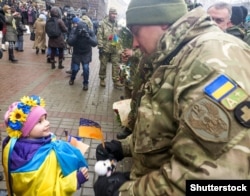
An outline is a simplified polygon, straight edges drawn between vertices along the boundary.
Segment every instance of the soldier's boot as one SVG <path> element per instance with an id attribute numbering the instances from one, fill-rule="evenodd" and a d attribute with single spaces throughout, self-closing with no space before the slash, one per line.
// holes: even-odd
<path id="1" fill-rule="evenodd" d="M 61 59 L 59 59 L 58 69 L 63 69 L 64 67 L 62 64 L 63 60 Z"/>
<path id="2" fill-rule="evenodd" d="M 131 130 L 125 127 L 121 132 L 117 133 L 117 137 L 116 135 L 117 139 L 124 139 L 129 136 L 132 132 Z"/>
<path id="3" fill-rule="evenodd" d="M 105 80 L 104 79 L 100 79 L 100 86 L 105 87 L 106 85 Z"/>
<path id="4" fill-rule="evenodd" d="M 116 88 L 120 88 L 124 86 L 125 85 L 118 80 L 114 82 L 114 87 Z"/>

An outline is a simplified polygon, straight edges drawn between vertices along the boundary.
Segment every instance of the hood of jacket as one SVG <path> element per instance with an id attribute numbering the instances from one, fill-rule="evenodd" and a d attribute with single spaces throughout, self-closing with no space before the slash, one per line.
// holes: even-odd
<path id="1" fill-rule="evenodd" d="M 50 12 L 50 16 L 52 17 L 61 18 L 62 17 L 62 13 L 60 8 L 55 6 L 51 8 Z"/>
<path id="2" fill-rule="evenodd" d="M 178 20 L 172 25 L 169 28 L 160 40 L 158 44 L 158 46 L 157 50 L 152 56 L 156 64 L 163 62 L 170 55 L 172 55 L 173 51 L 178 48 L 200 35 L 213 31 L 222 31 L 210 17 L 203 8 L 199 7 L 198 7 L 189 12 Z"/>

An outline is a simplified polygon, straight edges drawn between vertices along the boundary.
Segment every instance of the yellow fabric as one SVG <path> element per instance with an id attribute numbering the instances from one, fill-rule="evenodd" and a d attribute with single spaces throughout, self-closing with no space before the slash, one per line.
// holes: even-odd
<path id="1" fill-rule="evenodd" d="M 95 127 L 84 126 L 80 126 L 78 132 L 78 136 L 85 138 L 90 138 L 94 139 L 101 140 L 103 141 L 104 139 L 103 132 L 102 134 L 101 128 Z"/>
<path id="2" fill-rule="evenodd" d="M 72 195 L 77 189 L 77 184 L 76 171 L 71 173 L 67 176 L 63 177 L 61 170 L 54 151 L 51 151 L 50 155 L 46 158 L 44 162 L 38 170 L 30 172 L 26 172 L 14 173 L 11 174 L 12 180 L 12 188 L 14 195 L 21 196 L 68 196 Z M 7 168 L 7 153 L 3 153 L 3 163 L 5 168 Z M 4 151 L 8 150 L 6 147 Z M 54 172 L 47 172 L 52 171 Z"/>

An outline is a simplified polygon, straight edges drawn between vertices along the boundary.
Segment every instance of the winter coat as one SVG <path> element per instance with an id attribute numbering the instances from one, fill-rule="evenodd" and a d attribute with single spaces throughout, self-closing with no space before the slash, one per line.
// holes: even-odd
<path id="1" fill-rule="evenodd" d="M 73 50 L 72 59 L 73 63 L 80 64 L 81 61 L 82 63 L 82 59 L 84 59 L 84 63 L 88 63 L 91 62 L 92 58 L 92 47 L 98 46 L 97 45 L 97 39 L 93 31 L 92 30 L 88 30 L 88 28 L 87 24 L 83 22 L 79 22 L 77 27 L 73 28 L 70 33 L 69 37 L 67 41 L 70 46 L 73 46 Z M 89 37 L 87 37 L 82 33 L 78 33 L 83 29 L 87 29 L 85 30 L 89 32 Z"/>
<path id="2" fill-rule="evenodd" d="M 17 41 L 17 32 L 15 24 L 14 26 L 15 21 L 14 17 L 11 15 L 6 13 L 5 15 L 6 25 L 6 41 L 10 41 L 15 42 Z"/>
<path id="3" fill-rule="evenodd" d="M 113 22 L 110 21 L 108 16 L 103 19 L 101 24 L 98 29 L 97 34 L 98 44 L 98 48 L 102 48 L 105 53 L 118 53 L 119 43 L 118 44 L 114 39 L 116 35 L 117 37 L 119 33 L 117 21 Z M 118 41 L 119 42 L 119 38 Z"/>
<path id="4" fill-rule="evenodd" d="M 34 50 L 36 48 L 44 50 L 46 49 L 46 36 L 45 27 L 46 21 L 40 18 L 38 18 L 35 22 L 33 26 L 33 27 L 35 34 L 35 39 L 33 47 Z"/>
<path id="5" fill-rule="evenodd" d="M 65 24 L 61 18 L 61 12 L 60 8 L 56 7 L 52 7 L 51 11 L 50 12 L 50 16 L 53 17 L 57 18 L 57 21 L 62 32 L 62 34 L 59 37 L 55 38 L 49 38 L 48 45 L 49 47 L 60 48 L 64 48 L 65 46 L 64 35 L 63 33 L 66 33 L 68 30 Z"/>
<path id="6" fill-rule="evenodd" d="M 2 31 L 4 27 L 5 23 L 5 18 L 4 13 L 2 9 L 0 9 L 0 31 Z"/>

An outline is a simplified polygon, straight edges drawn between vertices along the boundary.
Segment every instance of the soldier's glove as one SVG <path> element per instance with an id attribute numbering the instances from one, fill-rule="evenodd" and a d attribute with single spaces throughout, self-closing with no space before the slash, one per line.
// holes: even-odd
<path id="1" fill-rule="evenodd" d="M 109 177 L 103 176 L 99 176 L 97 180 L 94 184 L 94 188 L 95 196 L 118 196 L 119 194 L 119 189 L 122 184 L 129 180 L 129 177 L 127 173 L 115 172 L 110 176 Z"/>
<path id="2" fill-rule="evenodd" d="M 101 160 L 105 160 L 109 159 L 112 160 L 114 159 L 118 161 L 122 160 L 124 157 L 122 148 L 121 143 L 121 142 L 114 140 L 110 141 L 112 142 L 105 142 L 105 149 L 102 144 L 99 144 L 96 149 L 96 157 L 97 161 Z"/>
<path id="3" fill-rule="evenodd" d="M 103 48 L 101 46 L 99 49 L 99 55 L 102 55 L 103 53 Z"/>

